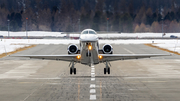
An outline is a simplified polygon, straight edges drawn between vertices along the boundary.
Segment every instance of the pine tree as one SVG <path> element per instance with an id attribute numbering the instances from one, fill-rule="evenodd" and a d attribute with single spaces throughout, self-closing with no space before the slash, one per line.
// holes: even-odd
<path id="1" fill-rule="evenodd" d="M 39 16 L 38 12 L 36 13 L 33 12 L 32 8 L 28 8 L 27 10 L 26 8 L 26 12 L 22 13 L 22 19 L 23 25 L 21 29 L 21 30 L 25 31 L 26 29 L 26 20 L 27 22 L 27 30 L 34 31 L 38 30 L 38 14 Z"/>
<path id="2" fill-rule="evenodd" d="M 85 29 L 90 28 L 90 15 L 85 9 L 85 7 L 82 7 L 81 10 L 81 17 L 80 17 L 82 29 Z"/>
<path id="3" fill-rule="evenodd" d="M 102 15 L 100 11 L 97 11 L 95 14 L 94 18 L 93 19 L 92 29 L 99 31 L 100 30 L 99 27 L 101 20 L 101 15 Z"/>
<path id="4" fill-rule="evenodd" d="M 134 31 L 136 33 L 140 32 L 139 27 L 139 25 L 137 24 Z"/>
<path id="5" fill-rule="evenodd" d="M 146 10 L 144 6 L 143 5 L 137 14 L 135 18 L 135 23 L 139 24 L 142 23 L 146 23 L 144 22 L 146 19 L 146 13 L 145 15 Z"/>
<path id="6" fill-rule="evenodd" d="M 112 24 L 112 30 L 115 31 L 122 31 L 123 29 L 122 25 L 121 27 L 120 24 L 120 16 L 117 12 L 116 14 L 115 12 Z"/>
<path id="7" fill-rule="evenodd" d="M 8 21 L 7 17 L 7 16 L 9 12 L 7 9 L 6 10 L 4 6 L 1 8 L 0 6 L 0 30 L 3 30 L 4 31 L 8 29 L 7 26 L 8 22 L 7 19 Z"/>
<path id="8" fill-rule="evenodd" d="M 146 18 L 147 16 L 146 20 L 146 24 L 151 25 L 153 22 L 153 13 L 151 8 L 148 8 L 147 12 L 146 10 Z"/>
<path id="9" fill-rule="evenodd" d="M 104 10 L 104 6 L 105 6 L 104 0 L 97 0 L 97 3 L 95 7 L 95 8 L 96 13 L 97 11 L 102 12 Z"/>
<path id="10" fill-rule="evenodd" d="M 123 13 L 127 13 L 127 7 L 126 0 L 121 0 L 120 3 L 120 11 Z"/>
<path id="11" fill-rule="evenodd" d="M 131 0 L 128 8 L 128 12 L 132 17 L 134 14 L 134 9 L 133 0 Z"/>
<path id="12" fill-rule="evenodd" d="M 142 22 L 139 28 L 139 31 L 142 32 L 148 32 L 149 31 L 145 24 L 143 23 Z"/>
<path id="13" fill-rule="evenodd" d="M 152 32 L 156 33 L 161 32 L 161 27 L 158 22 L 154 21 L 156 22 L 153 22 L 151 28 L 151 32 Z"/>
<path id="14" fill-rule="evenodd" d="M 119 25 L 121 33 L 122 32 L 133 32 L 133 28 L 132 30 L 133 26 L 133 20 L 131 16 L 129 15 L 131 14 L 126 13 L 124 14 L 122 14 L 120 18 Z"/>
<path id="15" fill-rule="evenodd" d="M 51 23 L 52 21 L 51 12 L 49 8 L 47 9 L 45 9 L 40 12 L 39 13 L 39 17 L 37 23 L 38 21 L 38 26 L 39 30 L 44 31 L 51 31 Z"/>
<path id="16" fill-rule="evenodd" d="M 180 31 L 179 27 L 180 27 L 178 23 L 176 22 L 178 21 L 173 20 L 175 21 L 171 21 L 169 28 L 169 32 L 174 33 L 179 32 Z"/>

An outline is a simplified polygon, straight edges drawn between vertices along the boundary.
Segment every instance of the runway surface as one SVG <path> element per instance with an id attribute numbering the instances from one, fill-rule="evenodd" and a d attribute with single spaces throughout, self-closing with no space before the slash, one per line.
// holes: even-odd
<path id="1" fill-rule="evenodd" d="M 77 75 L 70 75 L 69 72 L 70 68 L 68 66 L 69 62 L 56 61 L 48 60 L 41 60 L 24 58 L 10 57 L 0 58 L 0 101 L 87 101 L 91 100 L 104 101 L 180 101 L 180 66 L 180 56 L 174 55 L 173 56 L 150 58 L 151 59 L 128 60 L 111 62 L 111 75 L 104 75 L 103 70 L 105 66 L 104 64 L 95 65 L 94 67 L 89 67 L 84 65 L 78 64 L 74 65 L 77 69 Z M 169 54 L 169 53 L 153 48 L 143 45 L 117 45 L 113 45 L 114 53 L 127 54 Z M 16 53 L 16 55 L 42 55 L 67 54 L 67 45 L 39 45 L 23 52 Z"/>

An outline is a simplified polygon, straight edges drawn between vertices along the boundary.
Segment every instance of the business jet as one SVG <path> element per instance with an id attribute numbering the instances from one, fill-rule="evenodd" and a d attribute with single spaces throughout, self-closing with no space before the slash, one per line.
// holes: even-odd
<path id="1" fill-rule="evenodd" d="M 106 73 L 110 74 L 110 63 L 111 61 L 122 60 L 132 59 L 147 58 L 159 56 L 166 56 L 168 55 L 158 54 L 113 54 L 113 47 L 109 44 L 105 44 L 102 49 L 99 49 L 99 45 L 98 40 L 99 40 L 97 34 L 94 30 L 90 29 L 86 29 L 82 31 L 80 35 L 80 45 L 79 50 L 77 46 L 78 45 L 73 44 L 68 46 L 68 50 L 67 48 L 68 54 L 66 55 L 24 55 L 19 57 L 25 57 L 41 59 L 58 60 L 64 61 L 68 61 L 71 63 L 69 64 L 70 70 L 70 74 L 74 73 L 75 75 L 76 73 L 76 68 L 74 67 L 76 63 L 79 63 L 90 66 L 93 66 L 100 63 L 104 63 L 105 64 L 104 73 L 105 75 Z"/>

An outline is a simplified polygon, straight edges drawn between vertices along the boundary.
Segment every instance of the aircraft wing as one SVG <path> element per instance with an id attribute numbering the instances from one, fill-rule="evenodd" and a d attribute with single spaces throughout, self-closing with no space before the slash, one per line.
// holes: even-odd
<path id="1" fill-rule="evenodd" d="M 102 59 L 100 59 L 100 62 L 110 61 L 123 60 L 134 59 L 147 58 L 154 57 L 165 56 L 169 56 L 171 55 L 157 54 L 98 54 L 102 56 Z"/>
<path id="2" fill-rule="evenodd" d="M 76 61 L 77 62 L 81 60 L 77 59 L 77 56 L 80 54 L 74 54 L 72 55 L 15 55 L 17 56 L 13 55 L 11 56 L 14 57 L 26 57 L 38 59 L 49 60 L 56 60 L 67 61 L 71 61 L 69 62 L 74 61 Z"/>

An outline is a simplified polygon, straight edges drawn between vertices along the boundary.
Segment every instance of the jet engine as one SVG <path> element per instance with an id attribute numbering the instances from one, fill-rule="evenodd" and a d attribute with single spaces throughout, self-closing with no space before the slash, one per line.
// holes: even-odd
<path id="1" fill-rule="evenodd" d="M 78 47 L 75 45 L 69 45 L 68 48 L 68 54 L 77 54 L 78 51 Z"/>
<path id="2" fill-rule="evenodd" d="M 103 50 L 102 48 L 104 54 L 113 54 L 113 47 L 110 45 L 107 44 L 103 46 Z"/>

